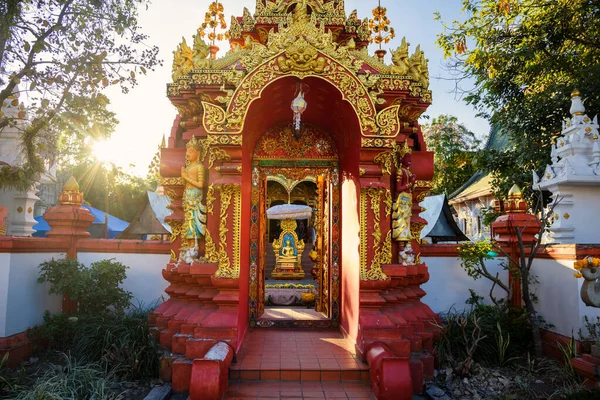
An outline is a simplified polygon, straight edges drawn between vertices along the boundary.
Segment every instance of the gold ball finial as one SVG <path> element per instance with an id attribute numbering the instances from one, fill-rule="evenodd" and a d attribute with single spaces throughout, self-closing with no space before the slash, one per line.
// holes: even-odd
<path id="1" fill-rule="evenodd" d="M 72 175 L 67 181 L 64 186 L 63 189 L 65 191 L 76 192 L 74 191 L 79 192 L 79 185 L 75 178 Z"/>
<path id="2" fill-rule="evenodd" d="M 523 194 L 521 188 L 516 184 L 514 184 L 511 188 L 508 193 L 508 198 L 511 199 L 521 199 L 523 198 Z"/>
<path id="3" fill-rule="evenodd" d="M 581 96 L 581 92 L 577 89 L 574 89 L 574 90 L 571 95 L 572 98 L 579 97 Z"/>

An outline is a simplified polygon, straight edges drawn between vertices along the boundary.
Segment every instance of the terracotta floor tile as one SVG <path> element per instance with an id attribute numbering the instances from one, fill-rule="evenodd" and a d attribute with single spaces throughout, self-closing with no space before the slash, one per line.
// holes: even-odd
<path id="1" fill-rule="evenodd" d="M 319 399 L 324 399 L 325 397 L 325 395 L 323 391 L 303 391 L 302 394 L 304 398 Z"/>
<path id="2" fill-rule="evenodd" d="M 328 399 L 347 399 L 347 394 L 346 396 L 345 392 L 339 392 L 327 391 L 326 389 L 325 394 L 325 398 Z"/>

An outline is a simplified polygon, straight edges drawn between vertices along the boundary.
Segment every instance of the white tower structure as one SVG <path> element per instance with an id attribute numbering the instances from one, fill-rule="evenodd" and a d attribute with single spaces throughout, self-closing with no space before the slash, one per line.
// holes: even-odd
<path id="1" fill-rule="evenodd" d="M 14 96 L 3 103 L 0 110 L 6 115 L 17 123 L 0 130 L 0 168 L 9 168 L 22 165 L 24 162 L 24 158 L 21 147 L 21 135 L 28 123 L 27 116 L 23 106 L 19 102 L 18 96 Z M 36 185 L 33 185 L 28 191 L 19 191 L 11 189 L 0 190 L 0 206 L 5 206 L 8 211 L 8 218 L 7 235 L 20 236 L 31 236 L 35 231 L 32 227 L 37 223 L 34 218 L 34 209 L 36 202 L 40 200 L 36 195 Z"/>
<path id="2" fill-rule="evenodd" d="M 572 93 L 571 118 L 564 121 L 561 133 L 552 147 L 552 164 L 547 166 L 541 180 L 534 172 L 534 187 L 551 191 L 554 207 L 553 222 L 550 229 L 554 242 L 561 244 L 585 244 L 600 243 L 597 228 L 600 222 L 600 212 L 598 212 L 598 200 L 600 196 L 600 155 L 599 128 L 597 116 L 592 120 L 586 114 L 579 90 Z"/>

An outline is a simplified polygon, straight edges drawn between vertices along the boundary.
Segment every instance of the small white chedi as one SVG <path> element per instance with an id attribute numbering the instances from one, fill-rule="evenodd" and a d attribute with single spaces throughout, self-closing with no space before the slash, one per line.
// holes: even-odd
<path id="1" fill-rule="evenodd" d="M 34 209 L 40 198 L 36 195 L 40 184 L 48 184 L 54 180 L 55 166 L 46 165 L 48 171 L 40 177 L 40 181 L 28 190 L 24 191 L 11 190 L 0 190 L 0 206 L 4 206 L 8 211 L 8 224 L 6 234 L 17 236 L 30 236 L 36 231 L 32 228 L 37 222 L 34 218 Z M 21 147 L 21 136 L 23 131 L 29 123 L 27 118 L 27 114 L 17 95 L 13 95 L 0 106 L 2 113 L 16 121 L 15 125 L 9 125 L 0 131 L 0 168 L 6 166 L 21 166 L 25 161 Z"/>
<path id="2" fill-rule="evenodd" d="M 551 154 L 552 164 L 547 166 L 541 179 L 534 173 L 534 189 L 551 190 L 554 208 L 550 230 L 555 242 L 561 244 L 570 244 L 574 243 L 583 244 L 598 243 L 597 227 L 600 222 L 600 213 L 594 211 L 597 207 L 600 194 L 600 155 L 599 128 L 597 116 L 592 119 L 586 115 L 580 92 L 576 90 L 572 95 L 571 118 L 564 121 L 561 133 L 552 146 Z"/>

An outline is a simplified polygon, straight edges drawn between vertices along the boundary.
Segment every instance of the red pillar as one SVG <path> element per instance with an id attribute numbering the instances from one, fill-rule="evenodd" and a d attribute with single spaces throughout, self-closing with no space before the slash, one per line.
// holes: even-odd
<path id="1" fill-rule="evenodd" d="M 521 233 L 522 241 L 524 248 L 529 248 L 534 241 L 541 239 L 534 236 L 539 233 L 541 223 L 535 216 L 527 212 L 528 208 L 527 204 L 523 197 L 521 190 L 517 185 L 513 185 L 508 195 L 508 200 L 504 202 L 504 210 L 507 214 L 499 216 L 492 225 L 492 235 L 512 259 L 519 263 L 520 253 L 517 230 Z M 522 303 L 521 282 L 518 275 L 509 270 L 509 284 L 512 288 L 512 292 L 511 304 L 515 307 L 522 307 Z M 510 268 L 518 268 L 518 266 L 511 263 Z M 498 201 L 495 209 L 500 210 Z"/>

